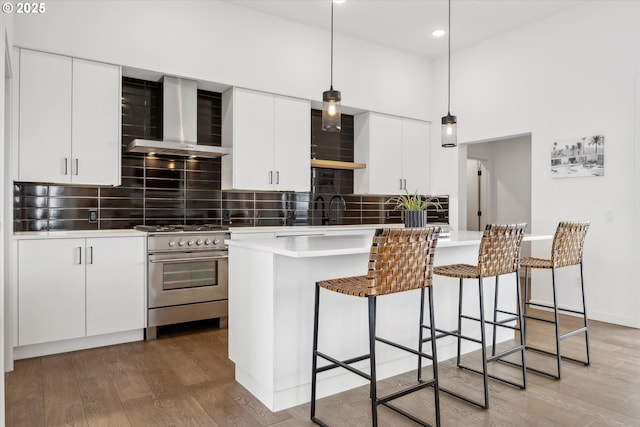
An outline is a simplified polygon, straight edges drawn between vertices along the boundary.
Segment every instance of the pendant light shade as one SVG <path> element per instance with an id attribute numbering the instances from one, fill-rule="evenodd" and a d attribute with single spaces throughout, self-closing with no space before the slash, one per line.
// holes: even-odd
<path id="1" fill-rule="evenodd" d="M 333 89 L 333 11 L 334 5 L 332 0 L 331 7 L 331 76 L 330 89 L 323 92 L 322 128 L 323 131 L 332 132 L 337 132 L 341 130 L 341 92 Z"/>
<path id="2" fill-rule="evenodd" d="M 441 133 L 441 143 L 442 147 L 457 147 L 457 117 L 450 113 L 451 83 L 451 0 L 448 0 L 448 102 L 447 115 L 442 117 L 441 124 L 442 122 Z"/>
<path id="3" fill-rule="evenodd" d="M 332 86 L 328 91 L 323 92 L 322 128 L 322 130 L 331 132 L 332 131 L 341 131 L 341 95 L 340 91 L 335 91 Z"/>
<path id="4" fill-rule="evenodd" d="M 452 115 L 449 112 L 447 115 L 442 117 L 442 125 L 441 129 L 442 137 L 442 147 L 457 147 L 457 117 Z"/>

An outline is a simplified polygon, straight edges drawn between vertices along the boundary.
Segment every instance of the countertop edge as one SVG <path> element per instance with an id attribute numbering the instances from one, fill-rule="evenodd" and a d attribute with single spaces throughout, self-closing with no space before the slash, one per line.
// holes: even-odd
<path id="1" fill-rule="evenodd" d="M 120 229 L 118 230 L 95 230 L 51 231 L 39 231 L 17 232 L 13 233 L 12 240 L 48 239 L 84 238 L 124 237 L 145 237 L 146 233 L 145 232 L 133 229 Z"/>
<path id="2" fill-rule="evenodd" d="M 229 239 L 224 242 L 231 248 L 236 247 L 295 258 L 305 258 L 356 254 L 369 253 L 370 247 L 370 238 L 361 238 L 357 244 L 354 240 L 355 234 L 346 236 L 296 236 L 273 238 L 238 240 Z M 452 233 L 451 237 L 439 239 L 438 247 L 443 248 L 479 245 L 482 236 L 482 232 L 464 232 L 462 233 Z M 531 241 L 552 240 L 552 235 L 529 235 L 524 236 L 524 241 Z M 351 240 L 350 245 L 345 245 L 346 238 Z M 319 244 L 314 246 L 314 241 Z"/>

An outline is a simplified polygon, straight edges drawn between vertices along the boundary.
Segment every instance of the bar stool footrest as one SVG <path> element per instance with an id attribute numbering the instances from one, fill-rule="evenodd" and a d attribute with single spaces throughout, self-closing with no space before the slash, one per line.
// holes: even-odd
<path id="1" fill-rule="evenodd" d="M 487 373 L 487 377 L 521 389 L 526 389 L 525 385 L 516 383 L 497 376 L 492 374 Z M 458 367 L 466 370 L 472 372 L 476 373 L 483 376 L 483 372 L 479 370 L 469 367 L 462 365 L 458 365 Z M 439 389 L 442 390 L 442 388 Z"/>
<path id="2" fill-rule="evenodd" d="M 489 362 L 502 359 L 504 357 L 514 353 L 518 351 L 522 351 L 526 347 L 522 346 L 517 346 L 494 355 L 487 357 L 487 362 Z"/>
<path id="3" fill-rule="evenodd" d="M 454 391 L 441 387 L 439 387 L 439 391 L 443 392 L 466 402 L 479 407 L 482 409 L 488 409 L 488 406 L 484 404 L 469 398 L 458 393 Z"/>
<path id="4" fill-rule="evenodd" d="M 552 378 L 558 380 L 561 378 L 555 374 L 548 372 L 535 368 L 528 366 L 527 365 L 526 369 L 531 372 Z M 508 360 L 498 359 L 499 362 L 507 364 L 511 366 L 522 368 L 522 364 L 514 362 Z"/>
<path id="5" fill-rule="evenodd" d="M 384 404 L 392 400 L 405 396 L 409 394 L 427 387 L 431 387 L 436 383 L 435 379 L 425 381 L 422 380 L 417 384 L 407 387 L 404 389 L 376 399 L 378 404 Z"/>
<path id="6" fill-rule="evenodd" d="M 458 330 L 447 331 L 436 328 L 435 327 L 435 331 L 440 333 L 442 337 L 451 336 L 463 339 L 474 342 L 478 344 L 482 344 L 481 340 L 466 336 L 460 334 Z M 424 338 L 422 342 L 426 342 Z"/>
<path id="7" fill-rule="evenodd" d="M 562 340 L 578 334 L 580 333 L 587 332 L 587 327 L 583 327 L 576 330 L 560 335 L 559 339 Z"/>
<path id="8" fill-rule="evenodd" d="M 371 357 L 369 355 L 357 357 L 343 361 L 338 360 L 332 357 L 318 351 L 315 352 L 317 356 L 329 361 L 332 362 L 332 365 L 327 365 L 316 369 L 316 373 L 327 371 L 334 368 L 341 367 L 345 369 L 370 381 L 371 381 L 371 376 L 360 370 L 352 367 L 350 364 L 359 361 L 363 360 L 367 360 Z"/>
<path id="9" fill-rule="evenodd" d="M 410 419 L 416 423 L 422 426 L 427 427 L 433 427 L 433 425 L 426 422 L 403 410 L 387 402 L 383 402 L 385 403 L 381 403 L 381 404 L 398 413 Z"/>
<path id="10" fill-rule="evenodd" d="M 557 357 L 557 353 L 529 346 L 526 346 L 525 348 L 532 351 L 546 355 L 554 357 Z M 563 355 L 560 355 L 561 359 L 565 360 L 579 364 L 582 364 L 589 367 L 590 363 L 586 361 L 578 359 Z"/>
<path id="11" fill-rule="evenodd" d="M 418 351 L 400 344 L 379 337 L 375 337 L 376 341 L 380 342 L 407 352 L 412 354 L 426 358 L 430 360 L 433 360 L 433 356 L 423 352 Z"/>
<path id="12" fill-rule="evenodd" d="M 535 316 L 527 315 L 523 315 L 524 318 L 534 320 L 548 323 L 553 324 L 555 324 L 555 321 L 553 320 L 541 318 Z"/>

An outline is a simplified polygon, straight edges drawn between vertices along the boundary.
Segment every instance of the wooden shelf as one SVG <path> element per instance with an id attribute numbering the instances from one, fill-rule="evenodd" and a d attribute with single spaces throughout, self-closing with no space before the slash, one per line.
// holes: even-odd
<path id="1" fill-rule="evenodd" d="M 366 168 L 366 164 L 362 163 L 358 163 L 338 161 L 328 160 L 315 159 L 311 159 L 311 167 L 315 167 L 333 169 L 344 169 L 348 170 L 361 169 Z"/>

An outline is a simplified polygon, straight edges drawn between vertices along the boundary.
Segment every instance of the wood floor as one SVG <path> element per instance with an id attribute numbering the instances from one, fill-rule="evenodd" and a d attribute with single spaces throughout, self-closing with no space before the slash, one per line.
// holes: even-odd
<path id="1" fill-rule="evenodd" d="M 133 343 L 17 361 L 13 372 L 6 374 L 6 425 L 11 427 L 64 426 L 271 426 L 288 427 L 313 425 L 308 421 L 309 404 L 273 414 L 233 379 L 233 364 L 226 357 L 227 331 L 206 323 L 194 325 L 188 329 L 162 330 L 157 341 Z M 481 410 L 441 393 L 442 426 L 640 426 L 640 330 L 596 322 L 590 322 L 592 365 L 587 367 L 564 361 L 562 381 L 558 381 L 529 373 L 527 390 L 520 390 L 495 381 L 490 382 L 490 410 Z M 370 426 L 370 408 L 367 389 L 359 388 L 320 400 L 317 414 L 333 426 Z M 442 385 L 481 397 L 479 376 L 456 368 L 451 360 L 439 364 Z M 428 389 L 397 400 L 399 405 L 433 422 L 433 391 Z M 415 425 L 384 407 L 379 407 L 380 426 L 405 426 Z M 529 343 L 538 342 L 550 349 L 550 327 L 530 324 Z M 380 382 L 381 394 L 413 380 L 415 374 L 406 374 Z M 580 357 L 583 349 L 581 335 L 563 341 L 563 352 Z M 528 365 L 553 369 L 552 360 L 528 353 Z M 492 371 L 514 376 L 518 371 L 503 364 L 492 363 Z M 564 325 L 575 323 L 575 319 L 565 319 Z"/>

